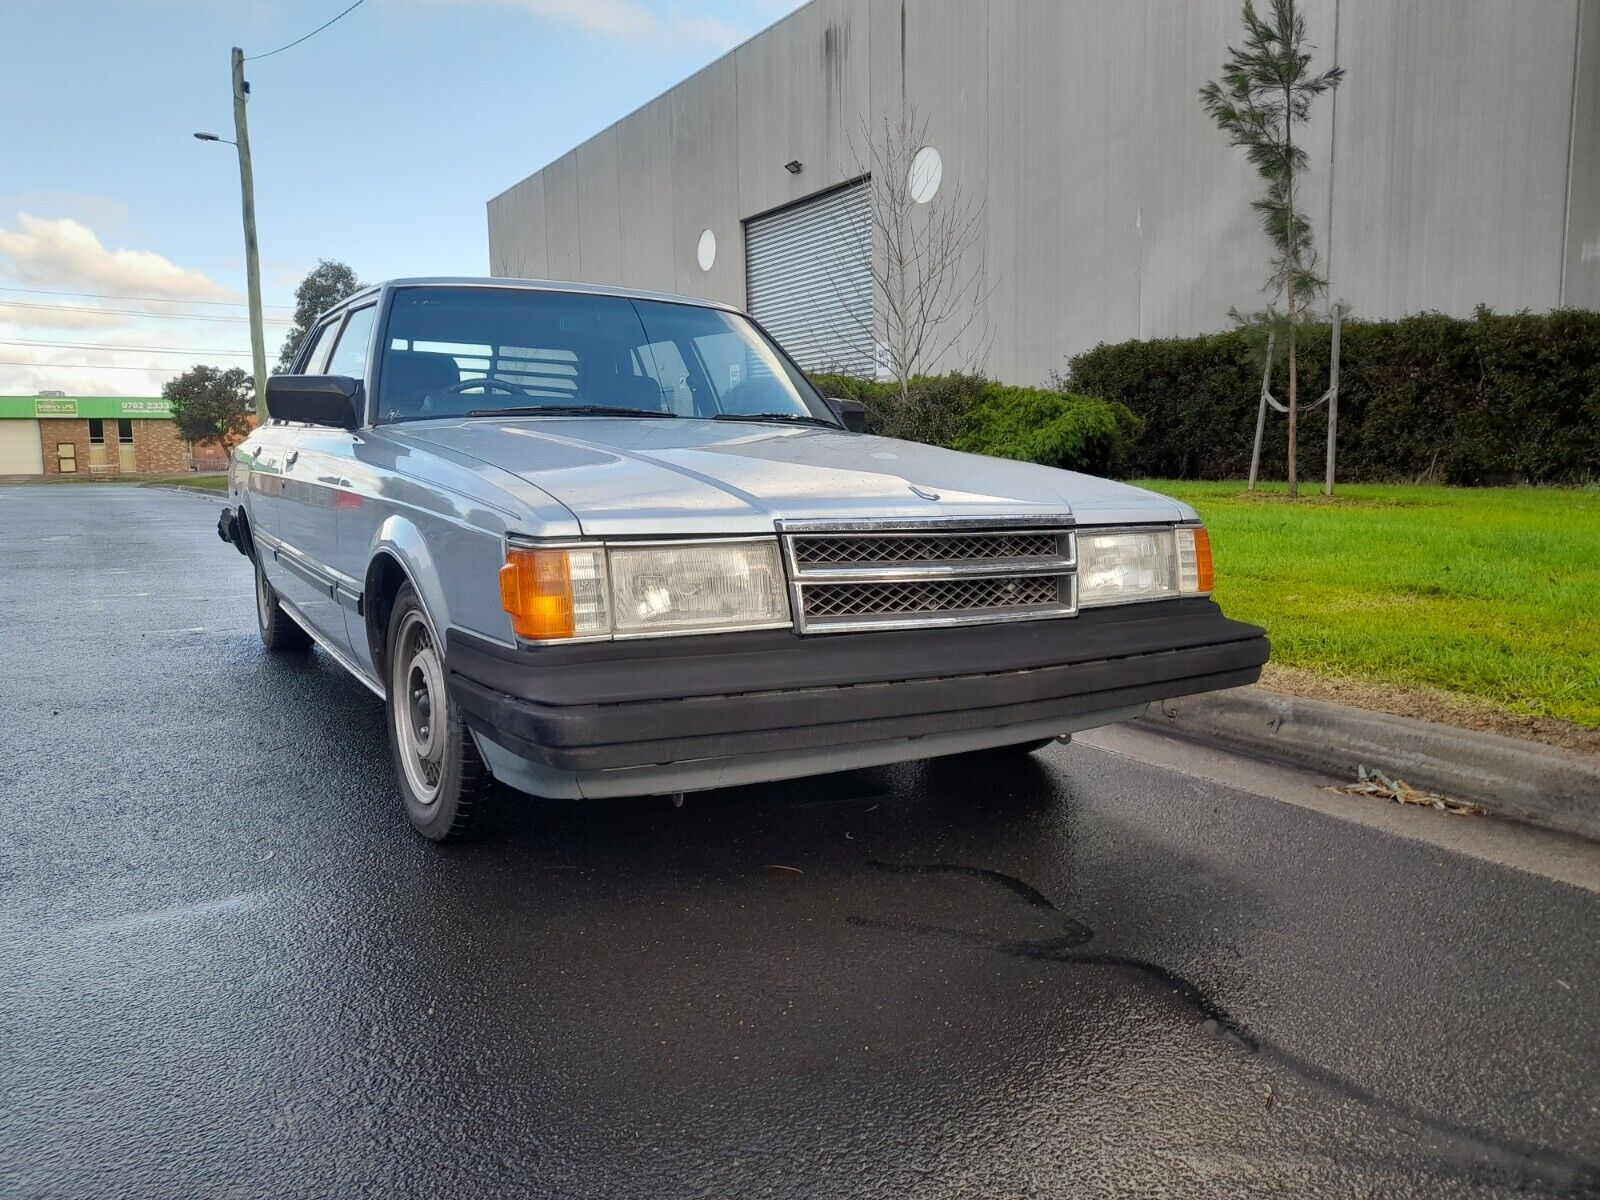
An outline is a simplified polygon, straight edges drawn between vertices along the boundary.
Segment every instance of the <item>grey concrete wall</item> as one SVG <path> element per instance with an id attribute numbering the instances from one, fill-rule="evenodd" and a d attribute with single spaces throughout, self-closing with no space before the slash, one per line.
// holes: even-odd
<path id="1" fill-rule="evenodd" d="M 1566 220 L 1562 302 L 1567 306 L 1600 309 L 1600 0 L 1581 0 L 1573 93 L 1573 125 L 1570 151 L 1571 162 Z"/>
<path id="2" fill-rule="evenodd" d="M 490 258 L 494 272 L 612 282 L 744 303 L 742 221 L 859 175 L 862 130 L 915 108 L 945 163 L 940 200 L 960 194 L 985 206 L 982 234 L 973 250 L 989 277 L 984 319 L 938 365 L 980 364 L 1007 381 L 1042 382 L 1073 353 L 1102 341 L 1198 333 L 1227 327 L 1229 308 L 1260 308 L 1269 249 L 1248 201 L 1261 190 L 1256 175 L 1207 120 L 1195 96 L 1238 38 L 1238 0 L 816 0 L 489 203 Z M 1600 305 L 1600 0 L 1303 0 L 1320 67 L 1340 63 L 1349 75 L 1334 99 L 1321 102 L 1305 135 L 1313 166 L 1303 193 L 1335 297 L 1374 318 L 1430 309 L 1466 315 L 1480 302 L 1502 309 Z M 719 243 L 711 271 L 699 269 L 695 245 L 708 227 Z"/>

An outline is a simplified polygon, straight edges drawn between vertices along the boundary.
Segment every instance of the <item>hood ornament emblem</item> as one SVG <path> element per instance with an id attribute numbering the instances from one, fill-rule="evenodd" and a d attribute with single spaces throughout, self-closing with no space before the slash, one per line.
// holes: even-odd
<path id="1" fill-rule="evenodd" d="M 932 501 L 938 501 L 941 497 L 939 493 L 914 485 L 910 485 L 910 490 L 917 496 L 925 500 Z"/>

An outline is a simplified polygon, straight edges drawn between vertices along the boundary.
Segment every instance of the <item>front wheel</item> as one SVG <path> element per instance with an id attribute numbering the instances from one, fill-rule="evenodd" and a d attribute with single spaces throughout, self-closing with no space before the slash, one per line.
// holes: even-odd
<path id="1" fill-rule="evenodd" d="M 311 637 L 282 607 L 275 590 L 267 579 L 260 559 L 254 559 L 256 613 L 258 620 L 258 632 L 265 647 L 272 652 L 305 652 L 311 645 Z"/>
<path id="2" fill-rule="evenodd" d="M 425 837 L 442 843 L 464 836 L 487 806 L 494 789 L 492 777 L 453 705 L 446 688 L 442 648 L 414 590 L 407 584 L 398 594 L 392 612 L 387 643 L 389 736 L 404 806 L 412 826 Z"/>

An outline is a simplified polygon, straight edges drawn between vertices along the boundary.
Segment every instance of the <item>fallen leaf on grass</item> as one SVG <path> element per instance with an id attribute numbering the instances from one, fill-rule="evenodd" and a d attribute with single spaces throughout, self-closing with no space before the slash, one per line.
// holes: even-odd
<path id="1" fill-rule="evenodd" d="M 1341 794 L 1373 796 L 1403 804 L 1431 808 L 1458 815 L 1480 815 L 1485 811 L 1476 804 L 1450 798 L 1412 786 L 1401 780 L 1391 778 L 1382 772 L 1359 766 L 1356 782 L 1327 789 Z"/>

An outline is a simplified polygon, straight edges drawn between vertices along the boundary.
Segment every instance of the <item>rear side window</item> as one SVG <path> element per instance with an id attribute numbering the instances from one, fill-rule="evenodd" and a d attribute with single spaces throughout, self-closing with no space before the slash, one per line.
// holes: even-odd
<path id="1" fill-rule="evenodd" d="M 326 373 L 362 379 L 365 375 L 371 334 L 376 306 L 369 305 L 349 313 L 333 351 Z"/>

